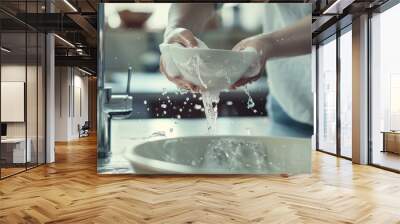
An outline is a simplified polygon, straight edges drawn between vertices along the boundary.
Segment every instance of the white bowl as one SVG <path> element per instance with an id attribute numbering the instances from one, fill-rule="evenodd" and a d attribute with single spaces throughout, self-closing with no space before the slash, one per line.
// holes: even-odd
<path id="1" fill-rule="evenodd" d="M 248 77 L 256 75 L 260 68 L 259 61 L 259 57 L 255 50 L 246 50 L 238 52 L 239 51 L 201 48 L 186 48 L 178 44 L 161 44 L 160 48 L 163 58 L 165 68 L 168 74 L 172 76 L 182 75 L 184 79 L 204 88 L 208 90 L 220 90 L 225 89 L 237 81 L 242 77 L 246 75 Z"/>

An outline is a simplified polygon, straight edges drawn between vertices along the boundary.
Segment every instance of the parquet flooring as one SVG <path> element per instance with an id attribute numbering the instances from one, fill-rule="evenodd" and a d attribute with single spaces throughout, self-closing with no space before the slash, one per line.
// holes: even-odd
<path id="1" fill-rule="evenodd" d="M 5 168 L 3 168 L 5 167 L 1 168 L 1 173 L 2 177 L 6 177 L 17 173 L 20 172 L 24 171 L 25 169 L 25 167 L 21 168 L 23 167 L 19 168 L 7 168 L 9 167 Z"/>
<path id="2" fill-rule="evenodd" d="M 400 223 L 400 175 L 368 166 L 352 165 L 351 162 L 318 152 L 313 153 L 313 173 L 309 175 L 300 175 L 287 178 L 276 176 L 120 176 L 102 176 L 96 174 L 96 144 L 94 136 L 66 144 L 57 144 L 56 153 L 57 162 L 0 181 L 0 223 L 120 223 L 375 223 Z"/>

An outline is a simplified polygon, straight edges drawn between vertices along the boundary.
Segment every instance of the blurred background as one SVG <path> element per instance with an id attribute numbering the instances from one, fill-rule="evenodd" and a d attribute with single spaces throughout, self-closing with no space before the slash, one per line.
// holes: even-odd
<path id="1" fill-rule="evenodd" d="M 119 3 L 121 4 L 105 4 L 104 54 L 105 60 L 105 87 L 111 87 L 113 94 L 126 92 L 128 67 L 133 67 L 133 74 L 131 82 L 131 89 L 134 99 L 134 114 L 132 118 L 170 118 L 179 116 L 183 118 L 199 118 L 204 117 L 203 109 L 195 105 L 202 105 L 199 94 L 185 93 L 179 92 L 175 85 L 167 80 L 159 71 L 160 52 L 159 47 L 163 40 L 163 35 L 168 19 L 169 3 L 142 4 Z M 258 3 L 248 4 L 226 3 L 207 24 L 204 32 L 199 36 L 210 48 L 223 49 L 230 49 L 242 39 L 258 34 L 262 32 L 263 8 Z M 248 86 L 249 92 L 255 103 L 255 107 L 247 108 L 248 95 L 242 90 L 238 90 L 228 93 L 222 91 L 219 105 L 219 116 L 264 116 L 268 115 L 265 109 L 267 90 L 266 74 L 263 74 L 262 78 L 256 82 Z M 162 104 L 169 104 L 166 109 L 161 107 Z"/>

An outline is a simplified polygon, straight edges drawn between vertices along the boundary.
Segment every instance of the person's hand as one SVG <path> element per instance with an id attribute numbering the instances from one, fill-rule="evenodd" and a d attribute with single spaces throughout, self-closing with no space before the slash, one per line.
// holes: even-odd
<path id="1" fill-rule="evenodd" d="M 185 47 L 190 48 L 194 48 L 198 47 L 198 43 L 194 35 L 190 30 L 183 28 L 173 28 L 166 32 L 164 40 L 164 42 L 169 44 L 176 43 L 180 44 Z M 174 83 L 179 87 L 182 88 L 187 89 L 193 92 L 198 92 L 200 91 L 200 87 L 188 81 L 184 80 L 181 74 L 167 74 L 164 63 L 163 64 L 163 59 L 161 56 L 160 61 L 160 72 L 165 75 L 167 79 Z"/>
<path id="2" fill-rule="evenodd" d="M 178 43 L 185 47 L 190 48 L 194 48 L 198 47 L 198 44 L 196 39 L 194 35 L 190 30 L 183 28 L 172 28 L 168 29 L 167 30 L 164 37 L 164 42 L 170 44 L 174 43 Z"/>
<path id="3" fill-rule="evenodd" d="M 236 88 L 244 85 L 250 83 L 259 79 L 263 70 L 267 57 L 266 46 L 268 45 L 267 40 L 263 39 L 263 35 L 261 34 L 244 39 L 234 46 L 232 50 L 235 51 L 241 51 L 246 49 L 247 48 L 251 48 L 255 49 L 259 56 L 259 61 L 254 65 L 255 67 L 250 68 L 244 75 L 244 77 L 240 79 L 233 84 L 231 85 L 230 89 L 236 89 Z"/>

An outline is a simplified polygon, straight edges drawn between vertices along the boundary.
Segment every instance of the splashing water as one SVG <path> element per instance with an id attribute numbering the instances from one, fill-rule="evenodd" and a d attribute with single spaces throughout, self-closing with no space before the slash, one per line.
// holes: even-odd
<path id="1" fill-rule="evenodd" d="M 245 86 L 244 89 L 244 91 L 248 97 L 247 105 L 247 109 L 250 109 L 254 107 L 255 105 L 255 104 L 247 88 L 247 86 Z"/>
<path id="2" fill-rule="evenodd" d="M 220 91 L 204 91 L 202 93 L 204 109 L 207 121 L 209 134 L 215 134 L 216 132 L 216 122 L 218 114 L 219 93 L 219 92 Z"/>
<path id="3" fill-rule="evenodd" d="M 190 67 L 192 72 L 194 72 L 198 79 L 202 88 L 200 92 L 201 96 L 197 99 L 202 100 L 204 108 L 197 104 L 194 105 L 194 109 L 204 111 L 207 121 L 207 127 L 209 135 L 213 135 L 216 133 L 217 129 L 216 123 L 218 115 L 218 104 L 220 100 L 219 96 L 222 89 L 216 90 L 210 90 L 207 85 L 201 73 L 200 67 L 203 62 L 198 54 L 188 60 L 185 65 Z M 248 109 L 253 108 L 255 104 L 246 86 L 244 90 L 248 97 L 247 107 Z M 231 84 L 232 83 L 230 79 L 228 71 L 221 71 L 223 72 L 227 82 Z M 189 102 L 189 98 L 187 96 L 184 103 L 186 106 L 186 102 Z M 193 94 L 193 98 L 197 98 L 195 94 Z M 207 83 L 210 84 L 211 80 Z"/>
<path id="4" fill-rule="evenodd" d="M 268 167 L 267 155 L 263 146 L 261 143 L 251 141 L 246 141 L 230 138 L 222 138 L 213 140 L 208 144 L 207 149 L 204 155 L 204 160 L 203 167 L 206 167 L 208 169 L 238 171 L 249 170 L 266 170 Z"/>
<path id="5" fill-rule="evenodd" d="M 163 88 L 162 94 L 163 96 L 167 94 L 167 89 L 165 88 Z"/>
<path id="6" fill-rule="evenodd" d="M 198 99 L 203 101 L 204 109 L 200 107 L 196 104 L 194 108 L 197 110 L 199 109 L 202 111 L 204 110 L 206 117 L 207 121 L 208 133 L 211 134 L 215 134 L 216 132 L 216 122 L 218 114 L 218 110 L 217 105 L 219 102 L 219 90 L 214 90 L 212 91 L 208 89 L 208 87 L 205 82 L 202 78 L 202 75 L 200 71 L 200 66 L 202 62 L 199 56 L 197 55 L 191 61 L 191 62 L 194 69 L 192 71 L 196 73 L 201 85 L 202 85 L 201 97 Z"/>
<path id="7" fill-rule="evenodd" d="M 256 141 L 230 138 L 216 138 L 204 145 L 204 150 L 201 150 L 201 154 L 189 154 L 186 161 L 179 160 L 183 152 L 181 150 L 177 150 L 179 144 L 187 144 L 178 139 L 171 139 L 164 142 L 162 146 L 163 151 L 162 158 L 165 161 L 173 163 L 183 163 L 187 165 L 215 172 L 215 171 L 228 172 L 249 172 L 260 171 L 262 172 L 269 169 L 270 165 L 265 148 L 262 143 Z"/>

